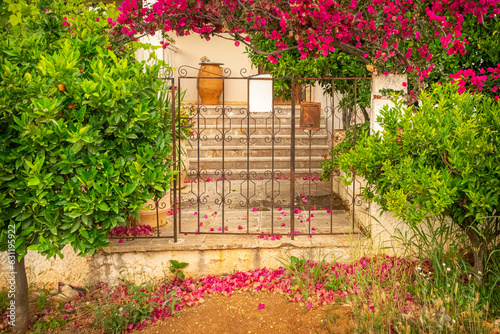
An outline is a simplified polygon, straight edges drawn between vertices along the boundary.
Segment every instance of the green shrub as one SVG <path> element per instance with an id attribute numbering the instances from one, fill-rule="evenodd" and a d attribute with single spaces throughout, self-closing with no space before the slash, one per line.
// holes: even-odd
<path id="1" fill-rule="evenodd" d="M 39 2 L 23 1 L 19 8 L 10 5 L 11 16 L 22 15 L 22 21 L 14 20 L 0 31 L 0 172 L 0 250 L 7 250 L 7 225 L 12 219 L 16 225 L 16 252 L 22 257 L 29 248 L 49 257 L 59 254 L 64 245 L 69 244 L 80 254 L 91 254 L 108 243 L 107 233 L 130 215 L 135 215 L 148 199 L 162 196 L 171 185 L 173 172 L 168 168 L 172 162 L 166 157 L 171 153 L 171 116 L 157 93 L 163 89 L 163 81 L 158 78 L 159 65 L 149 66 L 136 60 L 134 53 L 140 44 L 132 43 L 112 44 L 107 34 L 108 24 L 106 17 L 115 15 L 112 7 L 97 6 L 93 9 L 82 7 L 81 2 L 56 0 Z"/>
<path id="2" fill-rule="evenodd" d="M 363 190 L 364 197 L 377 203 L 385 210 L 389 210 L 411 226 L 417 225 L 430 216 L 446 216 L 450 223 L 456 224 L 468 237 L 474 257 L 474 270 L 480 279 L 484 273 L 483 264 L 488 245 L 500 235 L 499 217 L 500 211 L 500 135 L 500 104 L 492 99 L 482 95 L 458 94 L 453 85 L 435 85 L 430 93 L 421 93 L 422 106 L 418 109 L 404 106 L 402 100 L 395 100 L 395 108 L 384 107 L 377 120 L 383 127 L 384 131 L 371 134 L 366 132 L 359 135 L 354 149 L 339 157 L 339 166 L 347 174 L 344 180 L 348 181 L 354 171 L 366 179 L 367 185 Z"/>

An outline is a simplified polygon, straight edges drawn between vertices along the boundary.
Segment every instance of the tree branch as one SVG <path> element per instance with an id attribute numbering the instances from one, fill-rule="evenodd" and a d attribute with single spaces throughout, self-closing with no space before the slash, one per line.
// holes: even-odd
<path id="1" fill-rule="evenodd" d="M 280 53 L 296 49 L 298 48 L 298 46 L 294 46 L 279 50 L 271 52 L 266 52 L 262 51 L 254 45 L 248 42 L 243 39 L 238 37 L 231 33 L 227 33 L 233 38 L 230 38 L 223 36 L 219 34 L 214 35 L 227 40 L 238 41 L 239 41 L 250 48 L 255 52 L 260 55 L 268 56 L 273 55 L 280 54 Z"/>

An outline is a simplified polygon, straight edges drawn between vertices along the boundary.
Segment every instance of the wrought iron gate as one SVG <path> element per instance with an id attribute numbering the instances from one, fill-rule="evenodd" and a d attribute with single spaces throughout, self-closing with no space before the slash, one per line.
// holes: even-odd
<path id="1" fill-rule="evenodd" d="M 229 70 L 225 69 L 222 75 L 211 79 L 222 81 L 222 95 L 217 105 L 203 105 L 195 91 L 196 103 L 190 106 L 175 98 L 175 92 L 181 92 L 188 86 L 193 87 L 199 80 L 197 68 L 184 66 L 179 69 L 177 79 L 168 78 L 172 83 L 172 119 L 176 120 L 172 125 L 174 136 L 174 160 L 179 180 L 185 168 L 178 157 L 189 157 L 187 174 L 183 183 L 173 182 L 172 236 L 176 242 L 179 234 L 257 235 L 263 238 L 271 238 L 322 235 L 357 233 L 356 220 L 357 209 L 363 204 L 359 196 L 360 180 L 355 180 L 350 187 L 345 187 L 336 176 L 327 181 L 321 181 L 319 164 L 330 149 L 342 141 L 348 131 L 368 120 L 366 90 L 370 90 L 371 78 L 264 78 L 245 75 L 246 71 L 242 70 L 239 76 L 232 76 Z M 257 112 L 251 111 L 252 96 L 251 83 L 258 81 L 271 81 L 271 96 L 274 97 L 274 88 L 279 81 L 286 81 L 291 87 L 290 105 L 277 105 L 273 98 L 270 110 Z M 321 111 L 320 128 L 316 130 L 301 130 L 296 121 L 300 119 L 300 102 L 313 101 L 312 85 L 319 81 L 330 95 Z M 226 102 L 227 90 L 245 86 L 247 101 L 242 106 Z M 177 135 L 192 122 L 190 146 Z M 360 86 L 363 90 L 361 98 L 366 100 L 360 102 Z M 296 92 L 298 82 L 302 88 Z"/>

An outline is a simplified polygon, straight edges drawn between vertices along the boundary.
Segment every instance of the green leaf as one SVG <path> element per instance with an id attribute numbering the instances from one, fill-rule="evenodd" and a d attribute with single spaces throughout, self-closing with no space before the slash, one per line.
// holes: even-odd
<path id="1" fill-rule="evenodd" d="M 22 21 L 22 16 L 20 15 L 11 15 L 9 21 L 12 26 L 15 26 L 21 23 Z"/>
<path id="2" fill-rule="evenodd" d="M 37 177 L 33 177 L 29 179 L 28 180 L 28 186 L 35 186 L 40 184 L 40 179 Z"/>
<path id="3" fill-rule="evenodd" d="M 78 142 L 74 144 L 73 143 L 72 150 L 74 154 L 75 154 L 79 152 L 83 147 L 86 144 L 83 142 Z"/>
<path id="4" fill-rule="evenodd" d="M 100 210 L 105 211 L 109 211 L 110 209 L 108 205 L 104 202 L 100 202 L 97 206 Z"/>
<path id="5" fill-rule="evenodd" d="M 33 244 L 29 246 L 28 245 L 27 249 L 33 251 L 38 251 L 40 244 Z"/>

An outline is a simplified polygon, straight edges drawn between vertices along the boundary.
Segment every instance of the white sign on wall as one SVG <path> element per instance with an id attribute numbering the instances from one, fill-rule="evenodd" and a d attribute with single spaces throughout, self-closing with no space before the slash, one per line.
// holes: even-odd
<path id="1" fill-rule="evenodd" d="M 272 112 L 272 107 L 273 99 L 272 86 L 273 82 L 270 74 L 263 74 L 252 77 L 249 81 L 249 112 Z M 263 79 L 270 79 L 268 80 L 261 80 Z"/>

